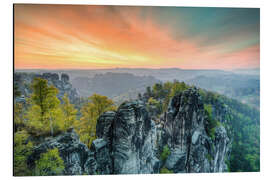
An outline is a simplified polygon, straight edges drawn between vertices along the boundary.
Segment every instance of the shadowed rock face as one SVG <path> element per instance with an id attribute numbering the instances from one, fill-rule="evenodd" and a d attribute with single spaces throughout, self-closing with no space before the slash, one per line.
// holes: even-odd
<path id="1" fill-rule="evenodd" d="M 99 117 L 98 122 L 96 126 L 96 136 L 100 138 L 102 138 L 110 142 L 112 141 L 113 134 L 112 133 L 112 127 L 114 119 L 116 115 L 116 112 L 112 111 L 109 111 L 104 113 Z"/>
<path id="2" fill-rule="evenodd" d="M 160 169 L 164 167 L 176 173 L 205 172 L 223 172 L 227 170 L 225 160 L 228 156 L 230 150 L 231 142 L 228 136 L 225 128 L 221 125 L 216 128 L 215 134 L 215 138 L 211 139 L 206 132 L 206 117 L 203 104 L 197 89 L 191 88 L 172 98 L 167 111 L 163 116 L 161 123 L 156 124 L 151 119 L 146 109 L 146 105 L 141 101 L 135 101 L 123 103 L 116 112 L 110 111 L 106 112 L 100 116 L 97 122 L 96 131 L 97 139 L 93 141 L 90 150 L 84 145 L 80 143 L 78 137 L 74 132 L 66 133 L 37 146 L 29 162 L 33 162 L 38 158 L 40 153 L 54 147 L 58 147 L 60 154 L 64 161 L 66 166 L 65 174 L 126 174 L 159 173 Z M 161 160 L 160 155 L 165 144 L 170 148 L 170 154 L 165 160 Z M 216 111 L 214 118 L 223 123 L 224 123 L 222 116 Z"/>
<path id="3" fill-rule="evenodd" d="M 93 142 L 90 149 L 91 152 L 85 164 L 84 163 L 84 168 L 86 172 L 86 174 L 112 174 L 113 166 L 111 158 L 110 148 L 109 145 L 106 140 L 102 139 L 97 139 L 93 141 Z"/>

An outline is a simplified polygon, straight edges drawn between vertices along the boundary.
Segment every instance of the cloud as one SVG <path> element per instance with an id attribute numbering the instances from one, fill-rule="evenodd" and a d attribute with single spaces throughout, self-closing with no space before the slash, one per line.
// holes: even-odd
<path id="1" fill-rule="evenodd" d="M 125 67 L 150 67 L 155 68 L 170 67 L 193 68 L 229 68 L 237 65 L 237 68 L 244 66 L 258 66 L 259 62 L 259 56 L 258 52 L 254 50 L 250 51 L 254 46 L 259 47 L 257 40 L 251 41 L 248 37 L 253 33 L 250 31 L 244 32 L 239 36 L 234 37 L 233 32 L 228 30 L 223 26 L 217 27 L 217 31 L 224 31 L 215 33 L 215 29 L 204 29 L 203 33 L 190 29 L 195 26 L 187 26 L 187 24 L 193 24 L 178 16 L 173 16 L 178 13 L 167 13 L 170 8 L 140 7 L 98 6 L 58 5 L 15 5 L 15 68 L 102 68 Z M 224 35 L 223 37 L 216 38 L 215 34 Z M 180 21 L 183 25 L 172 23 Z M 211 32 L 218 41 L 211 37 Z M 192 31 L 193 37 L 188 32 L 188 30 Z M 164 19 L 170 22 L 166 23 Z M 235 57 L 241 57 L 239 60 Z M 241 61 L 237 63 L 233 61 Z M 160 15 L 164 16 L 162 19 Z"/>

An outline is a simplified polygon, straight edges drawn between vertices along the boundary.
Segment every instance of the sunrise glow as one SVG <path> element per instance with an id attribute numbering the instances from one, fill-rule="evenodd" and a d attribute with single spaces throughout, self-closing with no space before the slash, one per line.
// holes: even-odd
<path id="1" fill-rule="evenodd" d="M 215 8 L 145 7 L 66 5 L 23 5 L 17 4 L 14 8 L 14 47 L 15 69 L 92 69 L 115 68 L 169 68 L 174 67 L 188 69 L 223 69 L 246 68 L 258 68 L 260 56 L 259 19 L 259 9 Z"/>

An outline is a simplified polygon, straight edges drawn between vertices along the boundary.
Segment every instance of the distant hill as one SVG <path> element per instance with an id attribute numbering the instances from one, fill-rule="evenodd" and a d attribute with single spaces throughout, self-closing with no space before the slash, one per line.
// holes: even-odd
<path id="1" fill-rule="evenodd" d="M 232 72 L 239 74 L 243 74 L 254 75 L 260 75 L 260 68 L 254 68 L 250 69 L 234 69 Z"/>
<path id="2" fill-rule="evenodd" d="M 260 106 L 260 81 L 259 76 L 255 75 L 251 75 L 245 74 L 247 75 L 235 74 L 229 74 L 231 75 L 217 76 L 199 76 L 190 80 L 187 81 L 188 84 L 194 85 L 207 90 L 214 91 L 227 96 L 228 97 L 236 99 L 243 103 L 252 105 L 254 107 L 259 108 Z"/>
<path id="3" fill-rule="evenodd" d="M 151 76 L 136 76 L 132 74 L 128 73 L 114 73 L 108 72 L 104 74 L 97 74 L 93 77 L 92 78 L 86 77 L 77 77 L 72 80 L 73 85 L 78 91 L 81 96 L 85 96 L 86 97 L 90 96 L 94 93 L 101 94 L 107 96 L 111 98 L 118 96 L 128 96 L 124 98 L 127 99 L 136 98 L 138 93 L 144 90 L 147 86 L 151 86 L 156 83 L 161 81 Z M 119 97 L 118 98 L 120 101 Z"/>
<path id="4" fill-rule="evenodd" d="M 206 70 L 202 69 L 203 70 L 197 69 L 190 69 L 168 68 L 154 69 L 144 68 L 116 68 L 112 69 L 104 69 L 82 70 L 46 70 L 17 70 L 15 71 L 22 72 L 29 72 L 42 73 L 46 72 L 59 73 L 65 73 L 69 74 L 71 80 L 76 78 L 79 77 L 87 77 L 92 78 L 97 74 L 105 74 L 109 72 L 114 73 L 128 73 L 132 74 L 136 76 L 152 76 L 162 81 L 171 81 L 175 79 L 178 80 L 182 81 L 194 78 L 197 76 L 204 75 L 219 75 L 232 74 L 232 72 L 230 71 L 217 70 L 213 69 Z"/>

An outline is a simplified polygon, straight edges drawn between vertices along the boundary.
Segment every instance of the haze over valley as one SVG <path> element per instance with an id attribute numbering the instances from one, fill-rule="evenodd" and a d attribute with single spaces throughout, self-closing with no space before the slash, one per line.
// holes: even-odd
<path id="1" fill-rule="evenodd" d="M 35 69 L 21 70 L 16 70 L 15 72 L 35 73 L 40 74 L 49 72 L 58 74 L 65 73 L 69 75 L 71 84 L 77 91 L 80 96 L 84 97 L 88 97 L 95 93 L 104 95 L 114 99 L 118 104 L 126 100 L 136 99 L 139 93 L 143 93 L 147 86 L 152 86 L 158 82 L 163 83 L 176 80 L 208 90 L 216 92 L 238 100 L 254 107 L 259 108 L 260 102 L 259 94 L 260 90 L 260 69 L 252 69 L 222 70 L 188 70 L 176 68 L 152 69 L 140 68 L 136 69 L 128 68 L 115 68 L 117 69 L 75 70 L 39 70 Z"/>

